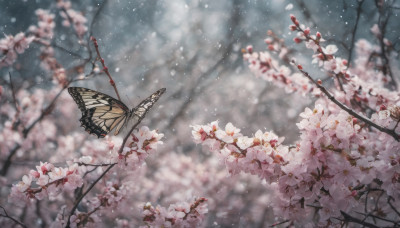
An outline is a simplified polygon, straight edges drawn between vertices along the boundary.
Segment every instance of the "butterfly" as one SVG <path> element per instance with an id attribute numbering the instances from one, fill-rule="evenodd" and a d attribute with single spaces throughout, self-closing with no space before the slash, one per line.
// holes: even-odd
<path id="1" fill-rule="evenodd" d="M 80 120 L 81 124 L 89 134 L 94 134 L 99 138 L 103 138 L 111 131 L 115 129 L 114 135 L 117 135 L 130 119 L 133 118 L 137 122 L 141 121 L 149 110 L 166 90 L 165 88 L 160 89 L 144 100 L 138 105 L 131 110 L 122 102 L 108 95 L 90 89 L 79 87 L 69 87 L 68 91 L 78 106 L 82 113 L 82 116 Z"/>

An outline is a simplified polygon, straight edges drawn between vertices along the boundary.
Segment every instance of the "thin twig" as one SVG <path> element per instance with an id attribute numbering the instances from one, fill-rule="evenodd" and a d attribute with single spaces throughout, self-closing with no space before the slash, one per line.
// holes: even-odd
<path id="1" fill-rule="evenodd" d="M 352 59 L 352 54 L 354 46 L 354 42 L 357 29 L 359 22 L 361 11 L 362 6 L 364 2 L 364 0 L 358 2 L 357 13 L 355 24 L 352 33 L 351 42 L 350 44 L 348 60 L 347 62 L 348 62 L 347 68 L 349 67 Z"/>
<path id="2" fill-rule="evenodd" d="M 9 72 L 10 85 L 12 94 L 13 102 L 15 108 L 17 112 L 18 114 L 20 110 L 18 102 L 16 98 L 14 87 L 12 82 L 11 73 Z"/>
<path id="3" fill-rule="evenodd" d="M 26 225 L 14 218 L 9 215 L 8 214 L 4 207 L 0 205 L 0 208 L 4 211 L 4 215 L 2 214 L 0 214 L 0 217 L 3 217 L 8 218 L 19 225 L 25 228 L 27 227 Z"/>
<path id="4" fill-rule="evenodd" d="M 110 83 L 113 87 L 119 100 L 121 101 L 121 99 L 117 88 L 116 85 L 109 72 L 108 67 L 106 67 L 104 60 L 101 56 L 98 45 L 96 38 L 92 36 L 90 39 L 91 39 L 94 45 L 99 59 L 103 67 L 103 69 L 107 76 L 109 77 Z"/>
<path id="5" fill-rule="evenodd" d="M 394 200 L 392 196 L 389 196 L 388 199 L 388 201 L 387 201 L 390 206 L 396 213 L 400 218 L 400 212 L 395 208 L 391 202 L 391 200 Z"/>
<path id="6" fill-rule="evenodd" d="M 285 223 L 290 222 L 290 220 L 286 220 L 284 221 L 270 225 L 270 227 L 275 227 Z"/>
<path id="7" fill-rule="evenodd" d="M 379 12 L 378 26 L 380 31 L 380 35 L 378 37 L 379 44 L 381 50 L 380 55 L 383 61 L 382 72 L 385 76 L 388 75 L 391 79 L 391 84 L 394 89 L 397 89 L 397 83 L 393 77 L 393 73 L 390 66 L 390 61 L 388 57 L 391 54 L 386 52 L 386 45 L 384 41 L 385 37 L 386 30 L 389 20 L 390 16 L 392 15 L 391 12 L 390 7 L 386 8 L 386 4 L 383 4 L 380 9 Z M 394 3 L 393 1 L 392 4 Z"/>
<path id="8" fill-rule="evenodd" d="M 387 222 L 396 224 L 397 222 L 387 219 L 383 218 L 379 216 L 373 215 L 371 211 L 371 213 L 364 213 L 355 211 L 355 213 L 365 216 L 365 219 L 362 220 L 364 223 L 365 221 L 368 217 L 372 217 L 372 218 L 381 220 Z"/>
<path id="9" fill-rule="evenodd" d="M 364 226 L 365 227 L 375 228 L 379 228 L 379 227 L 373 224 L 366 222 L 363 221 L 357 218 L 353 217 L 350 215 L 342 211 L 340 211 L 346 222 L 353 222 Z"/>
<path id="10" fill-rule="evenodd" d="M 89 40 L 92 36 L 93 32 L 93 27 L 95 22 L 100 21 L 97 19 L 100 14 L 100 12 L 105 8 L 103 7 L 107 4 L 107 0 L 104 0 L 99 6 L 99 7 L 95 13 L 92 20 L 91 19 L 91 23 L 89 29 Z"/>
<path id="11" fill-rule="evenodd" d="M 107 2 L 107 0 L 104 0 L 100 5 L 92 19 L 89 29 L 89 36 L 87 42 L 87 44 L 89 44 L 93 33 L 93 29 L 94 23 L 98 20 L 97 18 L 99 17 L 100 13 L 104 8 Z M 91 46 L 89 45 L 87 45 L 88 55 L 89 53 L 89 59 L 92 59 L 92 53 Z"/>
<path id="12" fill-rule="evenodd" d="M 107 166 L 115 164 L 116 163 L 104 164 L 89 164 L 81 162 L 74 162 L 80 166 L 89 166 L 100 167 Z"/>
<path id="13" fill-rule="evenodd" d="M 67 53 L 72 56 L 74 56 L 80 59 L 85 59 L 84 57 L 77 53 L 73 52 L 72 51 L 65 48 L 53 42 L 51 45 L 52 46 Z"/>
<path id="14" fill-rule="evenodd" d="M 21 144 L 16 144 L 13 149 L 12 149 L 7 157 L 1 170 L 0 173 L 1 176 L 6 176 L 8 170 L 11 165 L 12 162 L 11 161 L 13 157 L 16 153 L 17 151 L 21 146 Z"/>

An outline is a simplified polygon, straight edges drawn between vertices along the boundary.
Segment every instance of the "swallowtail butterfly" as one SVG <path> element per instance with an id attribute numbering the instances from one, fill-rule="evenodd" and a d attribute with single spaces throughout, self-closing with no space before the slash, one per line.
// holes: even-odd
<path id="1" fill-rule="evenodd" d="M 142 120 L 146 114 L 154 104 L 166 90 L 165 88 L 160 89 L 144 100 L 137 106 L 131 110 L 122 102 L 110 96 L 90 89 L 79 87 L 69 87 L 68 91 L 78 106 L 82 113 L 82 116 L 80 120 L 81 124 L 89 134 L 94 134 L 99 138 L 103 138 L 111 131 L 115 129 L 114 135 L 117 135 L 130 119 L 132 118 L 137 122 Z"/>

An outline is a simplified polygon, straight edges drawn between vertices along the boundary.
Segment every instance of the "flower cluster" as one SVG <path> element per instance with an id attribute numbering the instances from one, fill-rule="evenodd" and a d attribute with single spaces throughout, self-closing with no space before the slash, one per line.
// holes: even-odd
<path id="1" fill-rule="evenodd" d="M 331 76 L 335 76 L 336 81 L 343 86 L 344 93 L 335 93 L 339 100 L 343 95 L 345 102 L 349 102 L 354 101 L 360 103 L 365 103 L 370 108 L 376 110 L 383 104 L 388 105 L 394 105 L 399 98 L 399 94 L 395 91 L 391 91 L 387 88 L 387 83 L 390 82 L 390 75 L 384 75 L 382 71 L 376 72 L 376 68 L 383 68 L 377 64 L 383 61 L 378 59 L 376 64 L 370 64 L 370 58 L 375 52 L 379 52 L 379 47 L 371 45 L 368 41 L 362 39 L 356 42 L 357 59 L 355 59 L 355 67 L 349 67 L 347 60 L 334 56 L 338 49 L 335 45 L 322 46 L 321 43 L 325 41 L 322 37 L 321 33 L 317 32 L 316 35 L 310 35 L 310 28 L 304 28 L 305 26 L 300 24 L 295 16 L 291 15 L 291 19 L 294 24 L 289 27 L 293 31 L 298 31 L 295 41 L 305 42 L 307 48 L 311 49 L 316 53 L 312 56 L 314 64 L 318 62 L 320 67 L 329 72 Z"/>
<path id="2" fill-rule="evenodd" d="M 41 162 L 39 166 L 36 166 L 36 170 L 31 170 L 29 174 L 23 176 L 22 181 L 12 186 L 9 202 L 11 202 L 19 205 L 27 203 L 32 199 L 36 199 L 41 200 L 47 197 L 54 197 L 58 195 L 63 191 L 71 191 L 83 185 L 82 174 L 78 169 L 78 165 L 73 164 L 66 168 L 56 167 L 52 164 L 47 162 L 43 163 Z"/>
<path id="3" fill-rule="evenodd" d="M 310 82 L 299 73 L 292 73 L 292 70 L 288 67 L 284 65 L 280 65 L 278 59 L 274 58 L 269 52 L 262 52 L 258 53 L 253 51 L 253 47 L 250 45 L 244 51 L 243 58 L 249 63 L 249 67 L 252 72 L 258 77 L 260 77 L 267 81 L 272 82 L 277 86 L 281 88 L 284 88 L 286 92 L 290 93 L 294 92 L 298 92 L 303 94 L 307 94 L 315 88 Z M 287 48 L 282 46 L 282 44 L 275 42 L 271 43 L 274 41 L 267 38 L 266 41 L 271 52 L 278 53 L 280 58 L 284 59 L 287 58 Z"/>
<path id="4" fill-rule="evenodd" d="M 305 43 L 305 47 L 314 50 L 313 61 L 335 79 L 336 85 L 331 92 L 334 97 L 319 96 L 313 109 L 306 108 L 300 115 L 302 119 L 297 125 L 301 134 L 296 146 L 291 148 L 288 153 L 281 153 L 282 160 L 287 162 L 279 164 L 276 180 L 269 186 L 275 197 L 273 201 L 275 214 L 280 215 L 298 226 L 331 226 L 336 225 L 352 216 L 358 217 L 361 215 L 349 215 L 354 211 L 368 211 L 379 215 L 382 219 L 373 223 L 386 226 L 388 221 L 396 221 L 397 211 L 392 208 L 399 208 L 399 159 L 396 154 L 400 147 L 396 137 L 399 131 L 400 112 L 398 106 L 399 92 L 390 90 L 391 76 L 389 71 L 376 71 L 388 66 L 381 66 L 384 57 L 370 57 L 381 51 L 379 46 L 374 46 L 365 40 L 360 40 L 355 43 L 356 50 L 355 67 L 349 67 L 348 61 L 334 56 L 338 49 L 335 45 L 320 45 L 325 41 L 319 31 L 314 35 L 292 15 L 290 30 L 299 32 L 294 40 L 297 43 Z M 279 69 L 277 62 L 272 60 L 271 53 L 275 52 L 277 45 L 272 48 L 270 44 L 273 40 L 269 39 L 267 43 L 269 52 L 255 53 L 250 46 L 244 53 L 244 59 L 250 63 L 250 68 L 256 75 L 282 86 L 282 81 L 270 76 L 271 69 Z M 195 127 L 193 133 L 196 142 L 201 142 L 220 154 L 224 154 L 225 144 L 215 143 L 223 139 L 207 125 Z M 354 117 L 331 101 L 333 99 L 347 105 L 362 114 L 371 116 L 370 121 L 386 128 L 385 132 L 369 128 L 367 124 Z M 308 80 L 300 64 L 297 68 L 304 74 L 303 79 Z M 240 137 L 234 141 L 240 149 Z M 364 207 L 369 204 L 375 204 L 376 208 Z M 373 198 L 377 190 L 381 196 Z M 380 197 L 385 196 L 389 205 Z M 214 131 L 218 131 L 218 126 L 214 124 Z M 382 42 L 387 46 L 391 42 Z M 316 211 L 319 217 L 313 217 Z M 239 170 L 245 171 L 246 167 Z M 253 171 L 253 174 L 261 175 Z M 318 81 L 319 86 L 323 83 Z"/>
<path id="5" fill-rule="evenodd" d="M 35 35 L 39 43 L 44 45 L 39 49 L 41 50 L 40 59 L 41 59 L 40 66 L 44 69 L 53 73 L 53 77 L 54 81 L 58 84 L 65 85 L 67 81 L 64 68 L 62 66 L 57 60 L 54 53 L 54 49 L 51 45 L 51 41 L 54 35 L 53 31 L 55 27 L 55 23 L 54 21 L 55 15 L 50 13 L 46 10 L 39 9 L 35 12 L 38 17 L 38 26 L 30 26 L 29 31 Z"/>
<path id="6" fill-rule="evenodd" d="M 155 209 L 150 203 L 144 204 L 142 213 L 143 221 L 150 227 L 198 227 L 204 219 L 204 215 L 208 212 L 207 205 L 206 203 L 207 199 L 203 197 L 196 199 L 190 203 L 186 202 L 182 202 L 170 205 L 168 209 L 160 206 L 157 206 Z"/>
<path id="7" fill-rule="evenodd" d="M 240 134 L 240 129 L 235 128 L 231 123 L 226 124 L 225 130 L 219 128 L 217 120 L 207 125 L 197 125 L 193 126 L 192 134 L 196 143 L 202 143 L 208 146 L 211 151 L 218 152 L 220 158 L 225 164 L 231 174 L 237 174 L 240 172 L 250 173 L 268 181 L 272 181 L 281 175 L 281 171 L 280 167 L 287 162 L 285 158 L 288 157 L 289 150 L 287 146 L 282 145 L 283 138 L 280 138 L 271 132 L 265 132 L 257 131 L 254 137 L 251 138 Z"/>
<path id="8" fill-rule="evenodd" d="M 48 10 L 39 9 L 35 11 L 35 13 L 38 18 L 38 24 L 37 26 L 33 25 L 28 28 L 29 32 L 33 34 L 37 38 L 45 40 L 49 40 L 53 39 L 54 33 L 55 23 L 54 19 L 55 15 L 50 13 Z"/>
<path id="9" fill-rule="evenodd" d="M 116 209 L 123 200 L 126 199 L 128 191 L 126 188 L 126 185 L 121 185 L 115 184 L 111 182 L 107 182 L 105 187 L 103 188 L 102 193 L 97 195 L 87 202 L 88 206 L 88 212 L 76 211 L 70 218 L 70 227 L 96 227 L 102 224 L 101 214 L 110 209 L 112 210 Z M 66 208 L 62 208 L 59 213 L 56 220 L 52 223 L 52 227 L 63 227 L 67 224 L 66 220 L 69 216 L 63 216 L 63 212 Z"/>
<path id="10" fill-rule="evenodd" d="M 64 10 L 60 12 L 60 14 L 63 19 L 63 20 L 62 24 L 66 27 L 70 27 L 71 25 L 72 24 L 75 31 L 77 35 L 81 40 L 87 31 L 87 26 L 85 25 L 87 21 L 87 19 L 80 13 L 72 9 L 71 8 L 71 2 L 66 0 L 58 0 L 57 3 L 57 7 Z"/>
<path id="11" fill-rule="evenodd" d="M 308 108 L 300 115 L 303 119 L 298 125 L 301 133 L 301 140 L 289 152 L 288 147 L 281 145 L 281 140 L 271 132 L 262 134 L 259 130 L 252 139 L 240 134 L 240 130 L 228 123 L 224 131 L 220 129 L 217 122 L 202 126 L 194 126 L 192 132 L 195 142 L 200 142 L 218 155 L 226 165 L 230 173 L 247 172 L 267 180 L 271 183 L 270 188 L 276 196 L 273 201 L 275 213 L 303 225 L 312 224 L 312 216 L 315 212 L 310 208 L 304 208 L 304 204 L 319 208 L 319 225 L 330 225 L 332 217 L 340 217 L 341 212 L 348 212 L 357 208 L 362 208 L 366 190 L 368 185 L 372 183 L 377 178 L 390 170 L 391 175 L 380 179 L 384 182 L 382 187 L 387 188 L 389 195 L 397 199 L 399 195 L 393 194 L 398 185 L 392 181 L 398 179 L 398 158 L 391 157 L 391 161 L 386 161 L 372 156 L 378 151 L 365 149 L 374 145 L 364 140 L 375 135 L 367 135 L 367 131 L 361 127 L 353 117 L 343 111 L 336 114 L 330 114 L 326 107 L 319 104 L 312 110 Z M 392 218 L 396 214 L 387 207 L 385 211 L 387 218 Z M 392 162 L 393 166 L 384 168 L 386 162 Z M 303 219 L 306 214 L 308 219 Z"/>
<path id="12" fill-rule="evenodd" d="M 137 131 L 132 134 L 132 141 L 126 146 L 122 150 L 121 154 L 118 154 L 118 162 L 122 168 L 122 166 L 127 166 L 123 169 L 129 169 L 132 171 L 138 168 L 144 161 L 147 157 L 157 149 L 158 145 L 162 145 L 164 143 L 160 139 L 165 135 L 159 133 L 155 130 L 150 131 L 147 126 L 143 126 Z"/>
<path id="13" fill-rule="evenodd" d="M 15 62 L 17 58 L 17 54 L 22 54 L 28 48 L 30 44 L 35 38 L 34 36 L 27 36 L 23 33 L 21 32 L 14 36 L 10 35 L 6 35 L 6 37 L 2 39 L 0 39 L 0 54 L 2 54 L 2 56 L 0 56 L 0 68 L 11 65 Z"/>

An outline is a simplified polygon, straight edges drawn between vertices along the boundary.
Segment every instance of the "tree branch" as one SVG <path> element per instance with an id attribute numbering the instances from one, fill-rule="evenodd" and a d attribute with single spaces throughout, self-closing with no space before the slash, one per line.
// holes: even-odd
<path id="1" fill-rule="evenodd" d="M 0 208 L 3 210 L 4 214 L 5 215 L 1 214 L 0 213 L 0 217 L 3 217 L 8 218 L 17 224 L 25 228 L 27 227 L 26 225 L 14 218 L 9 215 L 8 214 L 4 207 L 0 205 Z"/>
<path id="2" fill-rule="evenodd" d="M 300 65 L 298 65 L 298 70 L 305 76 L 315 85 L 327 96 L 327 98 L 337 105 L 343 110 L 360 120 L 373 127 L 380 131 L 385 133 L 391 136 L 397 141 L 399 141 L 400 139 L 399 135 L 393 130 L 391 129 L 386 128 L 376 124 L 367 118 L 359 114 L 336 99 L 325 87 L 321 85 L 316 81 L 306 72 L 302 70 Z"/>

